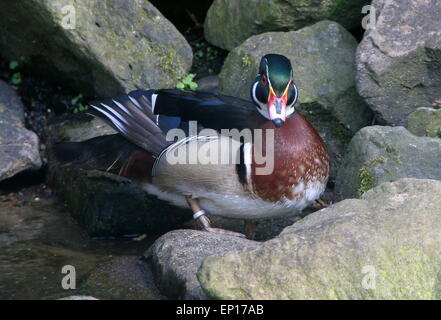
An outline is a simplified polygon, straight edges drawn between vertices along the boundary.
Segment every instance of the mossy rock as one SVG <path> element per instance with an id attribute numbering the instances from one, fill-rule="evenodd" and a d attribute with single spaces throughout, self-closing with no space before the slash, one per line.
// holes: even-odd
<path id="1" fill-rule="evenodd" d="M 189 71 L 192 61 L 192 50 L 184 38 L 170 22 L 147 0 L 137 1 L 118 1 L 106 0 L 76 1 L 73 6 L 71 1 L 59 0 L 33 0 L 29 1 L 7 1 L 0 4 L 2 15 L 0 22 L 0 56 L 7 60 L 15 60 L 24 55 L 28 62 L 22 67 L 33 71 L 50 80 L 56 79 L 67 84 L 82 92 L 89 93 L 96 92 L 103 97 L 139 88 L 173 87 L 179 79 Z M 70 24 L 66 24 L 70 17 Z"/>
<path id="2" fill-rule="evenodd" d="M 426 108 L 422 107 L 410 114 L 408 118 L 407 129 L 414 134 L 418 136 L 425 136 L 437 138 L 441 138 L 441 109 Z"/>
<path id="3" fill-rule="evenodd" d="M 353 138 L 350 143 L 342 165 L 338 171 L 335 186 L 335 196 L 337 200 L 358 197 L 370 189 L 384 182 L 395 181 L 402 178 L 441 179 L 441 140 L 424 137 L 418 137 L 412 134 L 403 127 L 394 127 L 372 126 L 361 129 Z"/>
<path id="4" fill-rule="evenodd" d="M 266 242 L 251 250 L 247 248 L 205 258 L 200 267 L 197 276 L 205 293 L 211 298 L 218 299 L 418 299 L 441 299 L 441 253 L 439 249 L 441 244 L 441 197 L 441 181 L 418 179 L 402 179 L 391 183 L 385 183 L 365 193 L 361 199 L 348 199 L 312 214 L 284 230 L 279 237 Z"/>
<path id="5" fill-rule="evenodd" d="M 436 1 L 408 1 L 386 0 L 374 0 L 371 5 L 376 9 L 377 17 L 375 28 L 366 31 L 357 51 L 357 86 L 359 93 L 375 114 L 378 125 L 405 126 L 409 115 L 420 107 L 431 107 L 439 105 L 441 96 L 441 70 L 440 66 L 441 56 L 441 5 Z"/>
<path id="6" fill-rule="evenodd" d="M 209 10 L 204 24 L 205 35 L 208 40 L 215 45 L 225 49 L 230 50 L 237 46 L 251 36 L 271 31 L 283 31 L 296 30 L 322 20 L 332 20 L 338 22 L 348 29 L 356 28 L 361 26 L 362 14 L 362 6 L 370 4 L 370 0 L 290 0 L 286 1 L 274 0 L 215 0 Z"/>

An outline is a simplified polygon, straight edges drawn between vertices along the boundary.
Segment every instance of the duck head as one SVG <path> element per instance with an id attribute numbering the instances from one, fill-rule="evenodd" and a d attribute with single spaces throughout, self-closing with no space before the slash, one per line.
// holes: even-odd
<path id="1" fill-rule="evenodd" d="M 251 97 L 261 115 L 272 121 L 276 127 L 280 127 L 284 124 L 285 120 L 295 112 L 295 105 L 297 100 L 298 92 L 297 88 L 293 80 L 293 70 L 289 59 L 282 55 L 276 54 L 268 54 L 263 56 L 260 63 L 259 72 L 251 88 Z"/>

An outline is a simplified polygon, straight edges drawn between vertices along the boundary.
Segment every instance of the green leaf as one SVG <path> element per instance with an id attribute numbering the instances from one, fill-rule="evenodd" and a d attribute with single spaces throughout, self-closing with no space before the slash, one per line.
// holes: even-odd
<path id="1" fill-rule="evenodd" d="M 185 86 L 182 82 L 178 82 L 176 86 L 176 88 L 180 90 L 184 90 Z"/>
<path id="2" fill-rule="evenodd" d="M 19 65 L 19 62 L 17 61 L 11 61 L 9 64 L 9 68 L 12 70 L 16 69 Z"/>
<path id="3" fill-rule="evenodd" d="M 194 91 L 195 90 L 198 88 L 198 84 L 194 82 L 193 81 L 190 85 L 190 89 Z"/>
<path id="4" fill-rule="evenodd" d="M 20 73 L 19 72 L 15 72 L 17 73 L 14 73 L 11 79 L 11 83 L 15 85 L 19 85 L 22 81 L 22 78 Z"/>

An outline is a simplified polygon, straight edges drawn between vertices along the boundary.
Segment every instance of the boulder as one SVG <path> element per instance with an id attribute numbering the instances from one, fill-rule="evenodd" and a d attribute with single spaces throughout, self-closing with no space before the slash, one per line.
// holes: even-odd
<path id="1" fill-rule="evenodd" d="M 269 53 L 277 53 L 287 56 L 291 61 L 294 72 L 294 79 L 299 89 L 299 101 L 297 107 L 313 124 L 327 143 L 331 156 L 331 177 L 335 176 L 335 170 L 341 162 L 345 148 L 352 135 L 362 127 L 370 124 L 372 120 L 371 112 L 367 106 L 357 94 L 355 84 L 355 54 L 357 43 L 353 36 L 337 23 L 328 21 L 324 21 L 297 31 L 267 33 L 251 37 L 228 54 L 220 75 L 220 89 L 222 93 L 250 100 L 250 87 L 255 78 L 259 63 L 262 56 Z"/>
<path id="2" fill-rule="evenodd" d="M 49 136 L 52 141 L 60 142 L 63 141 L 80 142 L 104 135 L 116 134 L 116 131 L 102 120 L 83 113 L 83 114 L 74 115 L 70 114 L 59 116 L 50 119 L 49 126 Z"/>
<path id="3" fill-rule="evenodd" d="M 145 256 L 151 263 L 156 283 L 158 287 L 164 295 L 174 299 L 208 299 L 202 290 L 196 277 L 196 273 L 204 258 L 213 255 L 219 255 L 236 250 L 256 247 L 259 243 L 241 238 L 223 235 L 213 234 L 206 232 L 191 230 L 177 230 L 168 233 L 159 238 L 146 253 Z"/>
<path id="4" fill-rule="evenodd" d="M 403 127 L 393 127 L 374 126 L 364 128 L 357 133 L 350 143 L 343 163 L 338 172 L 335 184 L 335 196 L 336 200 L 357 197 L 371 188 L 384 182 L 393 181 L 404 178 L 436 179 L 441 181 L 441 139 L 435 139 L 424 137 L 418 137 L 412 134 Z"/>
<path id="5" fill-rule="evenodd" d="M 101 97 L 108 96 L 138 88 L 173 87 L 180 78 L 189 71 L 192 61 L 192 50 L 184 38 L 168 20 L 148 0 L 132 1 L 97 0 L 76 2 L 62 0 L 42 0 L 20 1 L 6 0 L 0 4 L 2 15 L 0 22 L 0 55 L 7 60 L 14 60 L 23 55 L 28 62 L 25 67 L 49 79 L 56 78 L 58 82 L 67 83 L 87 94 L 96 91 Z"/>
<path id="6" fill-rule="evenodd" d="M 120 256 L 114 258 L 110 261 L 101 264 L 92 271 L 89 277 L 81 287 L 80 291 L 92 295 L 101 299 L 124 300 L 163 300 L 164 298 L 158 291 L 154 284 L 152 273 L 148 265 L 138 257 L 134 256 Z"/>
<path id="7" fill-rule="evenodd" d="M 336 21 L 348 29 L 359 27 L 362 19 L 362 7 L 370 3 L 370 0 L 290 0 L 286 1 L 272 0 L 246 0 L 242 1 L 232 0 L 215 0 L 208 11 L 204 26 L 205 36 L 210 43 L 225 49 L 230 50 L 237 46 L 251 36 L 271 31 L 283 31 L 296 30 L 322 20 L 326 19 Z"/>
<path id="8" fill-rule="evenodd" d="M 441 97 L 441 70 L 440 66 L 441 54 L 441 3 L 436 0 L 413 1 L 409 0 L 375 0 L 371 3 L 376 9 L 378 18 L 375 29 L 367 30 L 357 52 L 357 86 L 360 94 L 375 113 L 378 123 L 392 125 L 405 125 L 408 115 L 420 107 L 432 107 L 438 104 Z"/>
<path id="9" fill-rule="evenodd" d="M 441 299 L 441 253 L 439 249 L 441 244 L 441 180 L 402 179 L 391 183 L 385 183 L 365 193 L 361 199 L 348 199 L 312 214 L 284 230 L 280 236 L 251 250 L 232 251 L 222 255 L 215 255 L 205 258 L 198 272 L 198 278 L 204 291 L 210 298 L 221 299 Z"/>
<path id="10" fill-rule="evenodd" d="M 24 125 L 24 112 L 21 100 L 16 93 L 14 89 L 4 82 L 0 80 L 0 181 L 9 178 L 22 171 L 39 169 L 42 164 L 39 152 L 39 140 L 36 134 L 26 129 Z"/>
<path id="11" fill-rule="evenodd" d="M 422 107 L 411 113 L 408 118 L 407 125 L 407 129 L 414 134 L 418 136 L 423 136 L 436 137 L 441 138 L 441 109 L 437 109 L 429 108 Z"/>

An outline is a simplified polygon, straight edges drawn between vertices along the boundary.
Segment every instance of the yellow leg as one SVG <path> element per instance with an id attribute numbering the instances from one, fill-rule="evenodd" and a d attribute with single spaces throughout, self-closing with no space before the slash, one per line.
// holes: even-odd
<path id="1" fill-rule="evenodd" d="M 201 209 L 196 199 L 195 199 L 190 196 L 186 196 L 186 200 L 194 215 L 193 216 L 201 230 L 208 232 L 220 234 L 234 236 L 238 237 L 245 238 L 245 235 L 235 232 L 223 229 L 217 228 L 213 228 L 210 226 L 210 222 L 203 209 Z"/>

